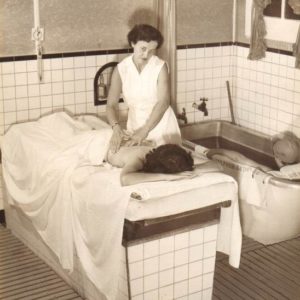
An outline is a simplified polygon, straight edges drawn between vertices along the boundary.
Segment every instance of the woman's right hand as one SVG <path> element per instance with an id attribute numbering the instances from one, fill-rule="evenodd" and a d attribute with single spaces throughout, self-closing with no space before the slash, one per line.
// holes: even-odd
<path id="1" fill-rule="evenodd" d="M 110 144 L 109 149 L 112 153 L 114 153 L 118 152 L 119 149 L 123 138 L 125 135 L 125 134 L 122 129 L 119 125 L 115 125 L 113 128 L 113 132 L 112 136 L 110 140 Z"/>

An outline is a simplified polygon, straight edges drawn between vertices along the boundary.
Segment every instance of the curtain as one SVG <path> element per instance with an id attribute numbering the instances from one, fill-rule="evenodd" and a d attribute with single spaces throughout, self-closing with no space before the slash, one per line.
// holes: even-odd
<path id="1" fill-rule="evenodd" d="M 265 24 L 263 16 L 263 11 L 265 7 L 271 3 L 271 0 L 253 0 L 252 9 L 251 32 L 250 45 L 250 49 L 248 57 L 248 59 L 253 60 L 258 60 L 264 57 L 265 57 L 265 52 L 267 47 L 264 38 L 266 34 Z"/>
<path id="2" fill-rule="evenodd" d="M 154 0 L 154 10 L 157 17 L 157 27 L 160 31 L 164 37 L 164 42 L 162 46 L 158 51 L 158 56 L 166 61 L 168 64 L 170 75 L 170 83 L 171 101 L 171 105 L 176 114 L 176 0 Z"/>

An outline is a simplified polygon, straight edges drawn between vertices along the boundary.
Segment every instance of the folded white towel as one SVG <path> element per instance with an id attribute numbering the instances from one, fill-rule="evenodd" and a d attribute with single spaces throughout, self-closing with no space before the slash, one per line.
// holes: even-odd
<path id="1" fill-rule="evenodd" d="M 140 183 L 133 186 L 135 192 L 140 195 L 143 200 L 147 201 L 147 199 L 159 198 L 173 195 L 179 193 L 196 189 L 206 186 L 211 185 L 222 182 L 236 182 L 232 177 L 227 175 L 220 172 L 212 172 L 208 173 L 204 172 L 204 173 L 196 177 L 189 179 L 189 178 L 176 181 L 174 185 L 174 181 L 168 181 L 148 182 Z"/>

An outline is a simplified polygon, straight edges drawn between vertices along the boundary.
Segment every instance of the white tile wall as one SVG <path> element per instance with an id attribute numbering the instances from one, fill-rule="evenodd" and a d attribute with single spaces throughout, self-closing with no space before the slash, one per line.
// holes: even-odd
<path id="1" fill-rule="evenodd" d="M 290 130 L 300 136 L 300 70 L 294 68 L 295 58 L 292 56 L 270 52 L 266 52 L 266 57 L 259 61 L 251 61 L 247 59 L 249 49 L 241 46 L 224 46 L 217 47 L 190 49 L 182 49 L 177 51 L 177 63 L 178 69 L 177 84 L 177 110 L 180 114 L 185 107 L 189 122 L 196 122 L 204 120 L 215 119 L 231 120 L 226 84 L 227 79 L 230 84 L 236 122 L 245 127 L 253 129 L 269 134 L 274 134 L 284 130 Z M 208 98 L 207 106 L 208 110 L 208 116 L 204 117 L 204 113 L 192 107 L 193 103 L 199 104 L 202 97 Z"/>
<path id="2" fill-rule="evenodd" d="M 228 79 L 231 83 L 232 71 L 232 46 L 224 46 L 222 47 L 216 47 L 189 49 L 182 49 L 177 51 L 177 65 L 178 69 L 177 84 L 177 111 L 180 113 L 184 107 L 187 113 L 188 122 L 198 122 L 203 120 L 216 119 L 223 119 L 230 120 L 229 109 L 227 98 L 226 82 Z M 193 103 L 200 104 L 200 98 L 208 98 L 207 106 L 208 110 L 208 116 L 204 116 L 204 113 L 193 107 Z"/>
<path id="3" fill-rule="evenodd" d="M 270 52 L 267 52 L 265 58 L 259 61 L 251 61 L 247 59 L 248 49 L 246 48 L 233 46 L 235 54 L 233 84 L 234 82 L 235 99 L 235 109 L 238 121 L 240 125 L 260 131 L 271 135 L 286 130 L 290 130 L 300 136 L 300 112 L 299 108 L 300 102 L 300 70 L 293 67 L 296 59 L 292 56 Z"/>
<path id="4" fill-rule="evenodd" d="M 216 243 L 218 224 L 193 230 L 188 232 L 180 233 L 147 242 L 134 245 L 128 247 L 128 253 L 129 279 L 132 299 L 211 299 L 215 263 Z"/>
<path id="5" fill-rule="evenodd" d="M 218 47 L 183 49 L 177 51 L 177 109 L 179 114 L 185 107 L 189 122 L 196 122 L 208 119 L 220 119 L 231 120 L 230 115 L 226 85 L 226 80 L 230 82 L 236 118 L 240 125 L 267 133 L 272 134 L 289 129 L 300 135 L 300 70 L 294 68 L 294 57 L 282 54 L 267 52 L 266 58 L 259 61 L 251 61 L 247 59 L 248 48 L 237 46 L 224 46 Z M 64 109 L 76 114 L 85 113 L 104 114 L 105 106 L 93 106 L 93 79 L 97 69 L 107 62 L 121 59 L 128 54 L 110 55 L 87 56 L 47 59 L 43 59 L 44 77 L 44 82 L 40 84 L 37 77 L 35 60 L 26 61 L 4 62 L 0 64 L 0 135 L 13 123 L 38 118 L 42 115 L 60 109 Z M 194 102 L 199 106 L 201 97 L 208 98 L 207 106 L 209 115 L 205 117 L 201 112 L 192 106 Z M 121 105 L 121 111 L 127 108 Z"/>
<path id="6" fill-rule="evenodd" d="M 36 119 L 45 114 L 58 110 L 64 109 L 74 114 L 93 113 L 101 115 L 105 110 L 104 106 L 94 106 L 93 91 L 93 81 L 96 71 L 104 64 L 111 61 L 119 61 L 125 56 L 121 54 L 119 55 L 110 55 L 88 56 L 46 59 L 43 60 L 43 83 L 38 83 L 36 60 L 24 61 L 4 62 L 0 64 L 0 133 L 2 135 L 10 125 L 16 122 L 21 122 Z M 125 105 L 121 105 L 119 110 L 126 110 Z"/>

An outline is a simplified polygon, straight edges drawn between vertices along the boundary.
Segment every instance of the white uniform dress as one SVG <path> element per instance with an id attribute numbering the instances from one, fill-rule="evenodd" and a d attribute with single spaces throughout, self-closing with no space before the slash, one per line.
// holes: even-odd
<path id="1" fill-rule="evenodd" d="M 139 73 L 133 61 L 133 56 L 131 55 L 118 64 L 118 69 L 122 83 L 122 90 L 125 103 L 128 105 L 129 110 L 127 124 L 127 130 L 132 133 L 135 130 L 143 126 L 148 119 L 154 107 L 158 100 L 157 89 L 158 76 L 165 62 L 156 56 L 152 56 L 143 70 Z M 148 134 L 147 140 L 152 140 L 158 145 L 169 143 L 177 144 L 181 144 L 181 136 L 180 131 L 176 117 L 171 107 L 169 107 L 158 124 Z"/>

